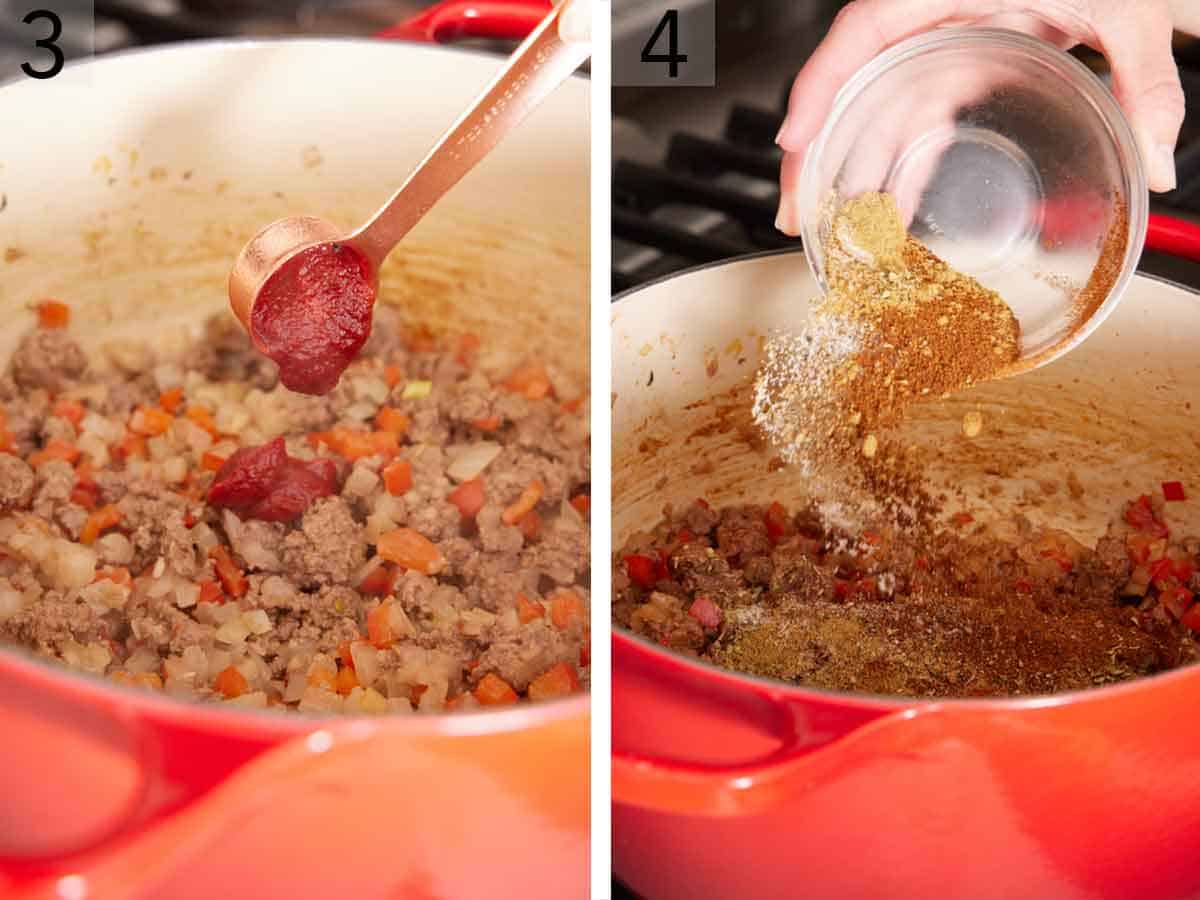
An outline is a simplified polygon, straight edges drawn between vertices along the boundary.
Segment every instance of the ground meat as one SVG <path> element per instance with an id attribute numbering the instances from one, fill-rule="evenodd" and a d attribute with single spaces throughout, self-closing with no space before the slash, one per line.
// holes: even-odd
<path id="1" fill-rule="evenodd" d="M 525 690 L 531 681 L 559 660 L 579 654 L 577 647 L 572 647 L 569 638 L 546 623 L 535 621 L 523 626 L 514 633 L 505 636 L 496 641 L 484 651 L 473 674 L 476 679 L 490 672 L 496 673 L 518 691 Z"/>
<path id="2" fill-rule="evenodd" d="M 1170 543 L 1163 503 L 1142 497 L 1124 510 L 1094 548 L 1084 547 L 1063 531 L 1036 528 L 1025 519 L 968 528 L 963 525 L 927 532 L 851 535 L 821 523 L 813 509 L 789 517 L 780 510 L 745 505 L 717 511 L 698 503 L 631 538 L 613 561 L 613 621 L 664 646 L 743 672 L 827 689 L 922 697 L 1042 694 L 1112 683 L 1200 661 L 1200 605 L 1193 607 L 1191 585 L 1200 586 L 1200 542 Z"/>
<path id="3" fill-rule="evenodd" d="M 145 493 L 140 485 L 138 491 L 128 493 L 116 505 L 122 517 L 122 523 L 134 548 L 133 568 L 141 570 L 163 557 L 176 574 L 191 578 L 198 575 L 205 563 L 191 532 L 185 523 L 186 500 L 174 494 Z"/>
<path id="4" fill-rule="evenodd" d="M 87 367 L 87 359 L 80 347 L 65 331 L 57 329 L 39 329 L 31 332 L 22 340 L 14 352 L 10 363 L 12 377 L 17 386 L 26 389 L 44 389 L 52 393 L 58 393 L 83 374 Z"/>
<path id="5" fill-rule="evenodd" d="M 35 485 L 35 477 L 32 468 L 20 458 L 9 454 L 0 454 L 0 510 L 11 510 L 27 506 L 32 498 Z"/>
<path id="6" fill-rule="evenodd" d="M 127 685 L 160 688 L 172 696 L 329 712 L 439 711 L 495 701 L 495 678 L 521 693 L 549 670 L 569 665 L 582 685 L 589 679 L 582 648 L 587 630 L 588 526 L 565 501 L 590 490 L 587 414 L 568 412 L 553 389 L 536 401 L 502 386 L 503 376 L 472 369 L 470 342 L 452 336 L 441 342 L 420 331 L 407 340 L 391 310 L 378 317 L 371 344 L 380 355 L 352 363 L 335 391 L 324 397 L 297 396 L 278 386 L 274 365 L 260 356 L 230 317 L 211 320 L 202 339 L 174 361 L 141 344 L 106 345 L 109 365 L 90 368 L 65 333 L 33 332 L 0 380 L 8 454 L 0 453 L 0 585 L 5 593 L 0 638 Z M 205 504 L 215 473 L 234 452 L 278 436 L 296 459 L 332 461 L 338 493 L 315 502 L 295 522 L 263 522 Z M 485 508 L 467 518 L 450 497 L 459 483 L 446 474 L 450 459 L 481 437 L 480 421 L 499 418 L 501 427 L 484 431 L 502 450 L 482 474 Z M 446 560 L 434 575 L 420 574 L 421 564 L 372 558 L 383 535 L 401 528 L 414 530 Z M 534 514 L 515 526 L 503 522 L 504 512 L 535 480 L 542 486 Z M 395 443 L 366 456 L 358 432 L 397 427 Z M 388 470 L 399 459 L 411 466 L 411 486 L 398 490 Z M 583 602 L 583 613 L 553 598 L 557 587 L 567 588 Z M 34 469 L 28 459 L 52 440 L 57 446 Z M 540 693 L 572 685 L 557 672 Z M 75 445 L 79 461 L 66 462 L 60 444 Z M 53 411 L 63 401 L 84 406 L 76 425 L 75 408 Z"/>
<path id="7" fill-rule="evenodd" d="M 303 515 L 300 529 L 292 531 L 283 542 L 284 560 L 288 570 L 304 585 L 320 584 L 349 583 L 366 562 L 366 544 L 361 535 L 361 526 L 355 521 L 345 500 L 339 497 L 328 497 L 316 501 Z"/>

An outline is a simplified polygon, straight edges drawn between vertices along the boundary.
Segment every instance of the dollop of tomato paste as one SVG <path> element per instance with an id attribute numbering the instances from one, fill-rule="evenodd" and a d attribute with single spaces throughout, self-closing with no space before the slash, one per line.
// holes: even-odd
<path id="1" fill-rule="evenodd" d="M 343 371 L 358 354 L 370 334 L 375 291 L 374 279 L 369 261 L 350 246 L 334 242 L 315 245 L 292 257 L 266 281 L 251 312 L 250 333 L 257 347 L 278 364 L 281 382 L 292 391 L 320 396 L 334 389 Z"/>
<path id="2" fill-rule="evenodd" d="M 219 469 L 208 492 L 208 504 L 230 509 L 244 517 L 268 521 L 289 522 L 301 516 L 316 499 L 338 493 L 338 471 L 334 460 L 322 459 L 307 461 L 290 457 L 287 453 L 284 440 L 280 437 L 264 445 L 239 449 Z"/>

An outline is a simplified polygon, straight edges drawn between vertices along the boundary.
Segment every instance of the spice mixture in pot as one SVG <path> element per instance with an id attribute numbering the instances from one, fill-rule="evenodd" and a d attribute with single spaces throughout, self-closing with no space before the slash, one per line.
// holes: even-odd
<path id="1" fill-rule="evenodd" d="M 684 508 L 665 508 L 661 522 L 630 537 L 613 558 L 615 623 L 666 647 L 744 673 L 826 689 L 912 697 L 998 696 L 1054 693 L 1113 683 L 1200 661 L 1199 540 L 1172 528 L 1172 509 L 1187 501 L 1182 484 L 1170 482 L 1123 505 L 1116 494 L 1106 534 L 1087 547 L 1063 531 L 1034 525 L 1021 515 L 984 522 L 942 510 L 949 498 L 926 478 L 929 448 L 909 446 L 895 429 L 911 406 L 1003 374 L 1018 357 L 1019 327 L 1004 299 L 945 265 L 905 232 L 894 203 L 886 195 L 869 194 L 846 205 L 833 216 L 826 256 L 829 294 L 815 305 L 804 333 L 775 335 L 767 344 L 755 389 L 754 418 L 783 458 L 806 488 L 807 506 L 789 510 L 779 503 L 712 508 L 701 498 Z M 983 429 L 982 413 L 970 409 L 961 420 L 963 437 L 974 439 Z M 1082 488 L 1068 479 L 1064 492 L 1073 496 Z"/>
<path id="2" fill-rule="evenodd" d="M 289 392 L 230 316 L 215 317 L 186 355 L 160 358 L 149 344 L 115 340 L 104 347 L 104 359 L 89 359 L 70 336 L 69 307 L 49 300 L 38 305 L 39 325 L 21 340 L 0 383 L 0 637 L 83 671 L 182 697 L 319 712 L 438 711 L 552 698 L 578 691 L 588 682 L 589 472 L 588 403 L 581 387 L 542 360 L 503 364 L 473 335 L 438 336 L 402 328 L 393 310 L 379 305 L 370 341 L 330 395 L 315 398 Z"/>

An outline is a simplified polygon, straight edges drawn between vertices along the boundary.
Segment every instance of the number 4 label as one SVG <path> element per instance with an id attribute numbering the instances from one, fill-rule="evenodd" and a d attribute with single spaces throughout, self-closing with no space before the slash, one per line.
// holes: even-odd
<path id="1" fill-rule="evenodd" d="M 688 55 L 679 53 L 678 10 L 669 8 L 661 18 L 642 51 L 641 60 L 647 63 L 667 63 L 669 78 L 679 78 L 679 65 L 688 61 Z M 655 52 L 655 46 L 662 38 L 666 31 L 667 53 Z"/>

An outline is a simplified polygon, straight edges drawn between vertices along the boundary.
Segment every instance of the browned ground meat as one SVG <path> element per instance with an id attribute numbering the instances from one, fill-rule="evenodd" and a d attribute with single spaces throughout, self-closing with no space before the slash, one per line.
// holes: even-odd
<path id="1" fill-rule="evenodd" d="M 477 368 L 475 338 L 404 333 L 393 310 L 380 308 L 370 348 L 327 397 L 296 396 L 279 385 L 273 364 L 255 353 L 239 327 L 224 315 L 208 323 L 202 339 L 176 358 L 157 358 L 154 347 L 126 342 L 105 347 L 102 359 L 89 360 L 66 329 L 37 329 L 25 336 L 0 380 L 0 638 L 123 684 L 248 706 L 279 706 L 317 712 L 436 711 L 560 696 L 586 687 L 588 680 L 589 527 L 583 504 L 589 488 L 587 410 L 568 383 L 534 361 L 513 360 L 516 371 Z M 291 523 L 256 521 L 204 502 L 216 468 L 240 447 L 263 444 L 279 435 L 295 459 L 332 458 L 338 471 L 338 493 L 316 501 Z M 382 537 L 414 532 L 443 562 L 426 573 L 416 559 L 409 570 L 376 554 Z M 368 456 L 354 447 L 355 434 L 382 431 L 397 435 L 396 447 Z M 539 492 L 531 510 L 505 515 L 535 484 Z M 464 505 L 464 482 L 483 491 L 482 509 Z"/>
<path id="2" fill-rule="evenodd" d="M 922 697 L 1037 694 L 1085 688 L 1158 672 L 1200 660 L 1200 604 L 1193 603 L 1200 540 L 1171 540 L 1164 503 L 1145 496 L 1127 506 L 1095 548 L 1083 547 L 1062 531 L 1036 530 L 1024 519 L 988 528 L 963 519 L 933 535 L 867 532 L 858 536 L 819 526 L 811 510 L 790 517 L 780 505 L 712 510 L 702 501 L 668 513 L 652 532 L 634 535 L 614 558 L 614 622 L 669 648 L 702 657 L 729 669 L 827 689 Z"/>

